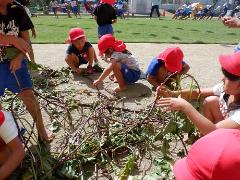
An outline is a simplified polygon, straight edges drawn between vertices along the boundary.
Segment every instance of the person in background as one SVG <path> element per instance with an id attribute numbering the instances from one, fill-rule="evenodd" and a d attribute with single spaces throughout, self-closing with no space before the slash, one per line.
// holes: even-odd
<path id="1" fill-rule="evenodd" d="M 154 11 L 155 8 L 156 10 L 156 11 L 158 18 L 160 18 L 160 14 L 159 10 L 160 2 L 162 1 L 158 0 L 151 0 L 151 5 L 152 5 L 150 14 L 150 18 L 152 18 L 152 15 Z"/>
<path id="2" fill-rule="evenodd" d="M 115 33 L 113 31 L 112 23 L 113 24 L 117 22 L 117 18 L 115 10 L 112 5 L 115 3 L 115 0 L 100 0 L 100 4 L 96 7 L 93 13 L 95 19 L 98 25 L 98 36 L 99 38 L 104 35 L 107 34 L 111 34 Z"/>
<path id="3" fill-rule="evenodd" d="M 77 16 L 78 14 L 80 18 L 80 10 L 79 9 L 77 0 L 71 0 L 70 2 L 72 9 L 72 11 L 76 18 L 77 18 Z"/>
<path id="4" fill-rule="evenodd" d="M 56 0 L 51 0 L 49 6 L 51 7 L 55 17 L 58 18 L 58 12 L 57 14 L 58 5 L 58 1 Z"/>

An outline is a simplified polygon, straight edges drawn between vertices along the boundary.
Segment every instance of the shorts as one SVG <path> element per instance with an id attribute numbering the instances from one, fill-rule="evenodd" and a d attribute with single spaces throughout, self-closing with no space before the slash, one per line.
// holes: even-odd
<path id="1" fill-rule="evenodd" d="M 26 89 L 31 89 L 32 87 L 32 83 L 30 75 L 27 68 L 28 61 L 27 60 L 23 60 L 22 63 L 22 67 L 15 72 L 15 75 L 14 74 L 14 73 L 11 73 L 10 68 L 10 63 L 0 63 L 0 96 L 3 96 L 5 91 L 5 89 L 7 89 L 12 92 L 15 93 L 19 93 Z M 17 81 L 16 79 L 17 77 Z M 16 75 L 16 78 L 15 76 Z"/>
<path id="2" fill-rule="evenodd" d="M 124 80 L 128 83 L 133 83 L 139 80 L 140 79 L 141 71 L 133 70 L 134 69 L 129 69 L 127 65 L 123 64 L 121 64 L 121 70 Z"/>
<path id="3" fill-rule="evenodd" d="M 98 26 L 98 34 L 99 38 L 104 35 L 107 34 L 113 34 L 113 29 L 111 24 L 106 24 L 108 25 Z"/>
<path id="4" fill-rule="evenodd" d="M 72 12 L 74 13 L 78 13 L 79 11 L 77 6 L 73 6 L 75 7 L 72 7 Z"/>
<path id="5" fill-rule="evenodd" d="M 79 66 L 83 64 L 88 64 L 88 61 L 83 58 L 79 58 Z"/>
<path id="6" fill-rule="evenodd" d="M 53 7 L 52 10 L 54 14 L 57 12 L 57 7 Z"/>

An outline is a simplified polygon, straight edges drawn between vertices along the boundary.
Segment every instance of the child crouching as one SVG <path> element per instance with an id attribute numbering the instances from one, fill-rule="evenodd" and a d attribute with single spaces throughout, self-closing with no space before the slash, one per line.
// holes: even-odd
<path id="1" fill-rule="evenodd" d="M 66 54 L 67 54 L 65 60 L 69 66 L 72 70 L 74 72 L 78 74 L 80 74 L 84 71 L 78 67 L 81 65 L 84 64 L 88 64 L 87 69 L 87 73 L 90 74 L 94 73 L 93 63 L 94 61 L 97 62 L 97 58 L 95 52 L 95 51 L 91 44 L 86 40 L 86 36 L 84 32 L 81 28 L 71 28 L 69 32 L 69 36 L 66 42 L 70 44 L 67 49 Z"/>
<path id="2" fill-rule="evenodd" d="M 94 86 L 98 86 L 112 71 L 114 73 L 113 74 L 116 78 L 118 85 L 118 86 L 113 89 L 113 92 L 118 92 L 126 90 L 126 87 L 127 83 L 133 83 L 139 80 L 141 72 L 140 73 L 139 65 L 138 61 L 133 56 L 126 48 L 126 45 L 120 40 L 116 40 L 114 36 L 110 34 L 106 34 L 108 35 L 104 35 L 99 39 L 98 43 L 98 47 L 101 55 L 105 54 L 106 57 L 110 59 L 110 63 L 97 80 L 95 80 L 93 84 Z"/>

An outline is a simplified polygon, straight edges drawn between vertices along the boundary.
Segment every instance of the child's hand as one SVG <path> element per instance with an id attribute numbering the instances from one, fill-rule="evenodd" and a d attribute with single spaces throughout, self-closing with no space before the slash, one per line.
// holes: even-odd
<path id="1" fill-rule="evenodd" d="M 14 59 L 10 61 L 10 68 L 11 72 L 15 72 L 17 70 L 21 68 L 21 61 L 17 60 L 18 59 Z"/>
<path id="2" fill-rule="evenodd" d="M 97 87 L 97 86 L 102 82 L 98 79 L 94 81 L 93 84 L 93 85 Z"/>
<path id="3" fill-rule="evenodd" d="M 162 98 L 157 101 L 156 105 L 160 107 L 166 107 L 166 110 L 172 110 L 183 111 L 188 107 L 189 103 L 185 100 L 180 97 L 176 98 Z"/>
<path id="4" fill-rule="evenodd" d="M 76 74 L 81 74 L 82 73 L 82 69 L 78 68 L 77 68 L 73 70 Z"/>
<path id="5" fill-rule="evenodd" d="M 170 90 L 168 90 L 166 86 L 162 85 L 161 85 L 157 87 L 156 92 L 156 96 L 171 97 L 171 93 L 172 94 Z"/>

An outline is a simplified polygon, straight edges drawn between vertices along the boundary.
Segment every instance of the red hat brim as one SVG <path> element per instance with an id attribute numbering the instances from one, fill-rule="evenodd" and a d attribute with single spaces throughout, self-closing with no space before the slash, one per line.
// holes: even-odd
<path id="1" fill-rule="evenodd" d="M 85 36 L 87 35 L 84 34 L 80 35 L 72 39 L 71 39 L 69 35 L 68 39 L 65 40 L 65 43 L 68 44 L 69 44 L 73 41 L 83 37 L 87 37 Z"/>

